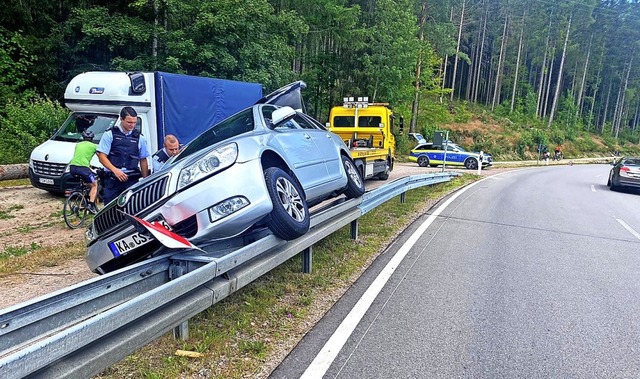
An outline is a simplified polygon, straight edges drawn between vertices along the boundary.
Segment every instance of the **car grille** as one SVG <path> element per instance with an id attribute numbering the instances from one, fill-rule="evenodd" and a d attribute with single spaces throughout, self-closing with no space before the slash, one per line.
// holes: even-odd
<path id="1" fill-rule="evenodd" d="M 33 166 L 35 173 L 42 175 L 53 176 L 58 177 L 62 176 L 67 165 L 67 164 L 47 162 L 45 161 L 41 161 L 33 160 Z"/>
<path id="2" fill-rule="evenodd" d="M 94 220 L 94 225 L 97 233 L 100 235 L 120 224 L 125 220 L 125 217 L 119 210 L 131 215 L 136 215 L 140 212 L 164 197 L 169 177 L 166 176 L 149 184 L 143 188 L 132 194 L 128 201 L 124 207 L 120 207 L 115 203 L 96 216 Z"/>

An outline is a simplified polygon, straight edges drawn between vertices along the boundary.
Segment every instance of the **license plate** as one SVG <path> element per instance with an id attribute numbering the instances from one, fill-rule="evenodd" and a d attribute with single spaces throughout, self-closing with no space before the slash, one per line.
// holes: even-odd
<path id="1" fill-rule="evenodd" d="M 53 179 L 45 178 L 39 178 L 38 181 L 43 184 L 53 185 L 54 184 L 54 180 Z"/>
<path id="2" fill-rule="evenodd" d="M 108 243 L 108 245 L 114 256 L 114 257 L 118 257 L 122 255 L 125 255 L 129 252 L 154 240 L 155 240 L 149 233 L 145 234 L 137 233 L 133 234 L 118 240 Z M 160 221 L 163 226 L 169 230 L 171 230 L 170 226 L 164 221 Z"/>

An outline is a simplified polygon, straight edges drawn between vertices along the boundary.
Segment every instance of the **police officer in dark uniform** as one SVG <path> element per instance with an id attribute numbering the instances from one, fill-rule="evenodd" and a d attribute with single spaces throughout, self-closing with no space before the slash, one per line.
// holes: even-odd
<path id="1" fill-rule="evenodd" d="M 138 181 L 142 177 L 148 176 L 149 172 L 147 158 L 149 154 L 146 140 L 135 127 L 137 123 L 137 112 L 131 107 L 123 107 L 120 113 L 120 124 L 113 127 L 104 133 L 101 138 L 97 150 L 99 161 L 108 171 L 103 184 L 105 205 L 116 198 L 123 192 Z"/>

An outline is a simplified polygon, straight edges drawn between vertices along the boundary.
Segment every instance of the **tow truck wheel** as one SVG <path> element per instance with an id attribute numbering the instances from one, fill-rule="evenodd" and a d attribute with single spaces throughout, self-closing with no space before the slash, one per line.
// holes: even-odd
<path id="1" fill-rule="evenodd" d="M 464 164 L 466 168 L 471 170 L 479 168 L 478 167 L 478 163 L 476 159 L 470 157 L 465 160 Z"/>
<path id="2" fill-rule="evenodd" d="M 359 197 L 363 195 L 365 191 L 364 181 L 359 171 L 351 160 L 347 157 L 343 155 L 342 160 L 344 168 L 347 175 L 347 187 L 344 193 L 347 198 L 350 199 Z"/>
<path id="3" fill-rule="evenodd" d="M 273 205 L 273 209 L 270 215 L 270 219 L 267 223 L 267 227 L 272 231 L 275 236 L 285 240 L 293 240 L 303 235 L 309 230 L 310 224 L 310 217 L 307 203 L 303 196 L 303 192 L 297 181 L 284 171 L 277 167 L 272 167 L 265 170 L 264 174 L 266 186 Z"/>
<path id="4" fill-rule="evenodd" d="M 419 156 L 417 162 L 420 167 L 427 167 L 429 164 L 429 158 L 426 156 Z"/>

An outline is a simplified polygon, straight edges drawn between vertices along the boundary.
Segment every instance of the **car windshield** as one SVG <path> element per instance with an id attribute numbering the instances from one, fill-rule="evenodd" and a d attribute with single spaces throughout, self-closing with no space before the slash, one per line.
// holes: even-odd
<path id="1" fill-rule="evenodd" d="M 82 132 L 87 130 L 93 132 L 94 136 L 94 142 L 98 142 L 104 132 L 115 125 L 118 119 L 118 115 L 112 115 L 89 113 L 72 113 L 67 119 L 59 130 L 54 135 L 52 139 L 57 141 L 78 142 L 83 140 L 82 136 Z M 139 129 L 140 123 L 140 119 L 138 119 L 138 125 L 135 127 Z"/>
<path id="2" fill-rule="evenodd" d="M 201 134 L 185 147 L 183 151 L 175 158 L 174 162 L 182 159 L 207 147 L 228 139 L 253 130 L 254 128 L 253 108 L 248 108 L 222 121 Z"/>

